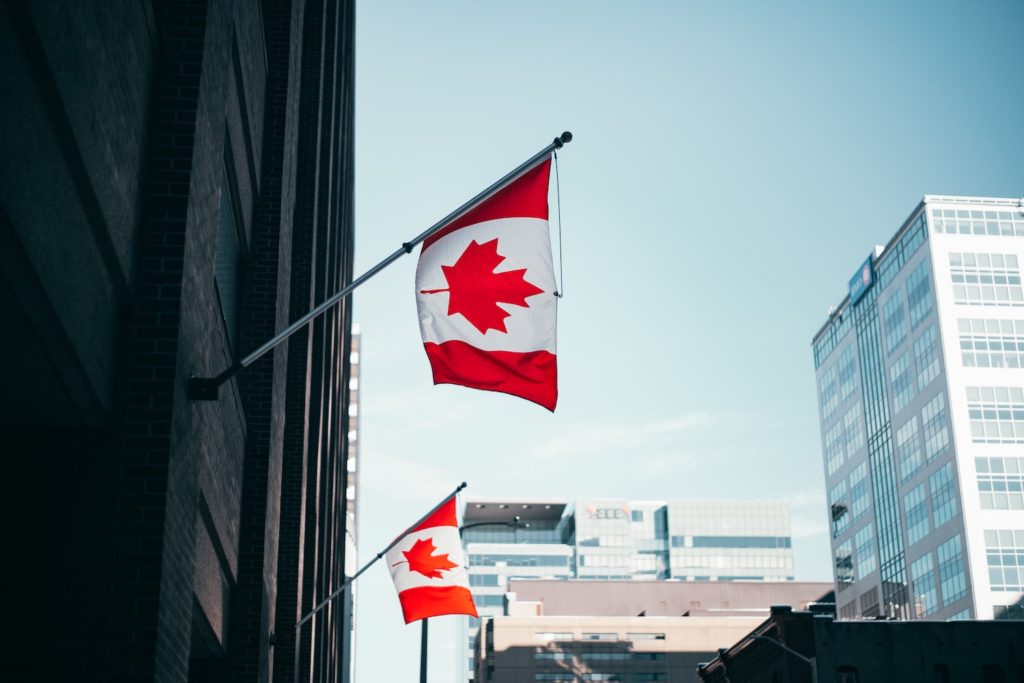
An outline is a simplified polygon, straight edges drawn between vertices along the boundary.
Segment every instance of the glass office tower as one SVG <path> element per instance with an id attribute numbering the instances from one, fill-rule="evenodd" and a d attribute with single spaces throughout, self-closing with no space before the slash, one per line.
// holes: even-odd
<path id="1" fill-rule="evenodd" d="M 463 541 L 466 547 L 470 585 L 480 616 L 503 615 L 508 580 L 514 578 L 633 580 L 719 580 L 792 581 L 794 576 L 788 503 L 779 502 L 737 501 L 679 502 L 602 500 L 468 500 L 463 513 Z M 472 677 L 477 620 L 465 619 L 459 639 L 468 648 L 459 654 L 462 681 Z M 508 525 L 518 515 L 519 525 Z"/>
<path id="2" fill-rule="evenodd" d="M 850 280 L 848 293 L 813 340 L 832 537 L 838 612 L 841 618 L 886 616 L 903 619 L 1021 618 L 1024 584 L 1024 296 L 1020 270 L 1024 257 L 1024 200 L 926 196 L 886 246 L 875 248 Z"/>

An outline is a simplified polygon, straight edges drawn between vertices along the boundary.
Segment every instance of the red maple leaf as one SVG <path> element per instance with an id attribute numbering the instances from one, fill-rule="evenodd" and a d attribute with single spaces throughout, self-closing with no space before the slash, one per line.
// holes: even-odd
<path id="1" fill-rule="evenodd" d="M 454 264 L 441 267 L 448 285 L 448 289 L 420 290 L 423 295 L 449 291 L 448 315 L 460 314 L 484 335 L 490 328 L 507 334 L 504 319 L 512 315 L 497 304 L 501 303 L 527 307 L 526 298 L 544 292 L 523 278 L 527 268 L 495 273 L 494 269 L 506 259 L 498 253 L 498 238 L 481 244 L 473 240 Z"/>
<path id="2" fill-rule="evenodd" d="M 444 578 L 440 570 L 449 570 L 459 566 L 448 559 L 448 553 L 435 555 L 433 553 L 437 549 L 431 537 L 426 539 L 418 539 L 408 551 L 402 551 L 409 564 L 409 570 L 420 573 L 428 578 Z"/>

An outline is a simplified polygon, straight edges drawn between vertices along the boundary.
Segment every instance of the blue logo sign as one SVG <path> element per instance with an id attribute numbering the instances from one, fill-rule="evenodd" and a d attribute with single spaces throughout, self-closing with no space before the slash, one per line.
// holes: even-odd
<path id="1" fill-rule="evenodd" d="M 873 257 L 869 256 L 851 279 L 849 283 L 849 296 L 851 305 L 856 304 L 863 297 L 873 284 L 874 280 L 873 265 Z"/>

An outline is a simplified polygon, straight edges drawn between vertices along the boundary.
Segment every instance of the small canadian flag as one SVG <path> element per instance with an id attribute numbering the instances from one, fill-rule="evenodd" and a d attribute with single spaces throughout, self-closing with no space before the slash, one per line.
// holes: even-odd
<path id="1" fill-rule="evenodd" d="M 456 517 L 456 500 L 453 496 L 422 522 L 413 528 L 387 552 L 386 559 L 396 587 L 406 623 L 430 617 L 451 614 L 463 614 L 476 617 L 477 613 L 470 590 Z"/>
<path id="2" fill-rule="evenodd" d="M 436 384 L 453 384 L 516 395 L 554 411 L 557 400 L 556 333 L 557 301 L 548 225 L 548 187 L 551 163 L 550 157 L 424 241 L 416 273 L 417 304 L 422 337 Z"/>

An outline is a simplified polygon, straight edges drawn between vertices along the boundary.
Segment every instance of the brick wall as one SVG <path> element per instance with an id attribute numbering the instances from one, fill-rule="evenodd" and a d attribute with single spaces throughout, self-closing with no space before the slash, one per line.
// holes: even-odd
<path id="1" fill-rule="evenodd" d="M 288 636 L 303 607 L 314 604 L 340 581 L 343 562 L 347 379 L 350 308 L 347 302 L 224 386 L 217 402 L 192 402 L 185 393 L 189 374 L 213 375 L 234 362 L 214 279 L 219 205 L 227 192 L 237 201 L 244 256 L 239 345 L 243 355 L 352 277 L 352 3 L 345 0 L 266 0 L 262 5 L 238 0 L 151 0 L 117 12 L 105 3 L 77 3 L 63 11 L 49 3 L 11 2 L 0 7 L 4 85 L 24 96 L 6 100 L 0 143 L 0 257 L 4 266 L 0 304 L 17 349 L 4 355 L 3 368 L 24 399 L 4 411 L 18 459 L 10 474 L 23 484 L 4 501 L 20 524 L 13 538 L 17 614 L 25 614 L 11 667 L 41 680 L 295 680 L 340 674 L 349 655 L 349 629 L 333 608 L 313 622 L 300 650 Z"/>

